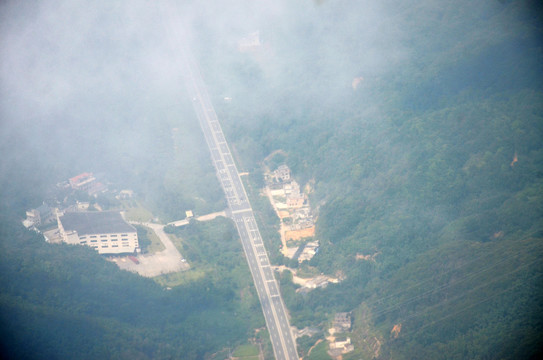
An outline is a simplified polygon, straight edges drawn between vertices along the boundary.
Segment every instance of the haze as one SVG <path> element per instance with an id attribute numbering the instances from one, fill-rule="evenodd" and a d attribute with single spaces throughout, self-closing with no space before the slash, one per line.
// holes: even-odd
<path id="1" fill-rule="evenodd" d="M 130 189 L 136 193 L 134 201 L 162 225 L 185 219 L 190 210 L 198 216 L 224 211 L 228 205 L 193 106 L 199 102 L 190 89 L 184 48 L 194 56 L 249 196 L 272 264 L 280 266 L 275 273 L 291 323 L 297 329 L 319 329 L 298 338 L 298 356 L 305 358 L 334 358 L 328 331 L 337 313 L 353 315 L 353 328 L 346 333 L 355 348 L 344 359 L 434 358 L 451 354 L 460 358 L 535 358 L 541 351 L 541 285 L 543 97 L 541 4 L 530 0 L 438 1 L 248 0 L 206 1 L 4 1 L 0 2 L 0 167 L 2 248 L 6 248 L 2 269 L 1 333 L 13 333 L 13 353 L 5 342 L 0 349 L 11 357 L 38 357 L 31 346 L 26 354 L 21 345 L 36 335 L 35 344 L 48 343 L 41 316 L 58 321 L 59 334 L 78 323 L 98 327 L 106 345 L 118 329 L 124 342 L 113 352 L 97 347 L 82 350 L 83 358 L 227 358 L 227 350 L 263 340 L 262 356 L 273 357 L 266 335 L 257 334 L 266 324 L 233 220 L 221 218 L 168 230 L 191 270 L 150 280 L 123 273 L 94 252 L 44 243 L 40 236 L 19 226 L 27 211 L 53 199 L 56 185 L 84 171 L 96 174 L 113 190 Z M 311 237 L 290 240 L 289 247 L 319 240 L 315 257 L 305 262 L 283 255 L 280 214 L 265 196 L 270 174 L 281 165 L 288 166 L 314 212 L 315 224 Z M 155 307 L 151 314 L 111 313 L 97 305 L 105 292 L 127 307 Z M 326 287 L 308 290 L 292 279 L 298 275 L 340 279 Z M 75 349 L 61 344 L 72 335 L 58 336 L 47 354 L 69 359 Z M 103 275 L 70 283 L 70 268 L 83 264 L 77 276 Z M 44 289 L 33 291 L 20 285 L 43 276 Z M 57 300 L 74 288 L 83 300 Z M 60 261 L 74 252 L 74 264 Z M 256 45 L 242 48 L 247 39 L 256 39 Z M 60 269 L 57 274 L 47 265 L 49 261 Z M 122 285 L 125 291 L 102 290 Z M 174 334 L 182 331 L 188 341 Z"/>

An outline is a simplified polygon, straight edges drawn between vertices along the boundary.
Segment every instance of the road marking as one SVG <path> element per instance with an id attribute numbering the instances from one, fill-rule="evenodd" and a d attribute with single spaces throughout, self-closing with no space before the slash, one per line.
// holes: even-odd
<path id="1" fill-rule="evenodd" d="M 252 211 L 252 210 L 250 207 L 248 208 L 237 210 L 232 211 L 232 213 L 236 214 L 245 212 Z M 243 219 L 240 219 L 240 221 L 243 221 Z"/>
<path id="2" fill-rule="evenodd" d="M 251 230 L 258 228 L 244 188 L 219 122 L 203 83 L 199 74 L 197 65 L 187 50 L 183 49 L 185 54 L 186 64 L 190 74 L 190 79 L 187 79 L 189 91 L 199 102 L 193 101 L 195 109 L 213 160 L 216 169 L 222 169 L 226 166 L 229 170 L 225 175 L 218 177 L 224 191 L 242 241 L 243 248 L 250 264 L 254 264 L 255 260 L 268 261 L 267 254 L 259 236 L 250 233 Z M 270 333 L 275 339 L 274 351 L 278 359 L 288 358 L 297 351 L 286 344 L 291 344 L 292 334 L 285 331 L 280 331 L 285 324 L 278 319 L 284 319 L 284 306 L 281 301 L 277 302 L 276 298 L 280 298 L 277 284 L 269 267 L 264 270 L 257 261 L 256 268 L 249 266 L 255 282 L 261 284 L 257 289 L 261 290 L 258 295 L 262 305 L 268 304 L 266 322 L 271 330 Z M 245 219 L 240 219 L 234 215 L 246 213 Z M 242 202 L 248 206 L 241 209 L 238 205 Z M 260 279 L 265 279 L 272 278 L 263 284 Z M 258 242 L 258 250 L 254 243 Z M 260 254 L 263 258 L 258 257 Z"/>

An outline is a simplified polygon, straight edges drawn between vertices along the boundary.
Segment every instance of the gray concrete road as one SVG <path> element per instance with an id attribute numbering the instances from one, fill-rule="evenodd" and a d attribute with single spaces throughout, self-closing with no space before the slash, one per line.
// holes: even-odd
<path id="1" fill-rule="evenodd" d="M 198 221 L 207 221 L 215 219 L 217 217 L 221 216 L 226 217 L 226 211 L 222 211 L 213 213 L 208 214 L 193 218 Z M 187 225 L 189 222 L 188 218 L 183 220 L 180 220 L 168 223 L 167 225 L 172 225 L 178 227 Z"/>

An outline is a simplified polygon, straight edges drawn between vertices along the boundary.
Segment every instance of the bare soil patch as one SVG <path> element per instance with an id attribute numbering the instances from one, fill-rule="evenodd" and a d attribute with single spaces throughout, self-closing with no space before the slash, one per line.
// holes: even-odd
<path id="1" fill-rule="evenodd" d="M 312 227 L 304 229 L 298 230 L 291 230 L 285 231 L 285 239 L 290 240 L 298 240 L 309 237 L 313 237 L 315 234 L 315 226 L 312 226 Z"/>

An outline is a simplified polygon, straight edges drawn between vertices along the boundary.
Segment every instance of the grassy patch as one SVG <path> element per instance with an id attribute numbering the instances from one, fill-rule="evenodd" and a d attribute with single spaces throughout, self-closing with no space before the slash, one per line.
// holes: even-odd
<path id="1" fill-rule="evenodd" d="M 172 242 L 175 246 L 180 252 L 183 252 L 185 244 L 184 243 L 183 239 L 180 237 L 168 232 L 166 232 L 166 233 L 171 240 Z"/>
<path id="2" fill-rule="evenodd" d="M 148 252 L 151 253 L 155 253 L 164 250 L 165 248 L 164 244 L 160 241 L 159 237 L 156 234 L 152 229 L 147 228 L 147 235 L 151 243 L 148 247 Z"/>
<path id="3" fill-rule="evenodd" d="M 304 278 L 310 278 L 316 276 L 320 274 L 319 270 L 315 267 L 310 266 L 304 264 L 298 268 L 296 275 L 299 277 Z"/>
<path id="4" fill-rule="evenodd" d="M 286 197 L 275 195 L 273 196 L 273 200 L 277 203 L 286 203 Z"/>
<path id="5" fill-rule="evenodd" d="M 186 271 L 161 275 L 154 278 L 154 280 L 162 286 L 167 287 L 165 286 L 172 287 L 179 286 L 205 278 L 207 272 L 201 268 L 197 269 L 193 269 Z"/>
<path id="6" fill-rule="evenodd" d="M 233 353 L 233 356 L 236 357 L 240 358 L 247 359 L 255 357 L 258 358 L 259 352 L 258 346 L 250 344 L 244 344 L 246 345 L 241 345 L 237 347 Z"/>
<path id="7" fill-rule="evenodd" d="M 139 243 L 141 248 L 144 253 L 150 253 L 152 254 L 164 250 L 165 248 L 164 244 L 160 240 L 159 238 L 153 230 L 147 227 L 140 225 L 135 226 L 138 230 L 138 237 Z"/>
<path id="8" fill-rule="evenodd" d="M 307 358 L 309 360 L 330 360 L 333 359 L 329 356 L 327 352 L 328 348 L 328 343 L 324 341 L 320 343 L 311 350 L 311 352 Z"/>
<path id="9" fill-rule="evenodd" d="M 296 247 L 300 246 L 306 242 L 302 240 L 290 240 L 290 239 L 286 241 L 287 248 L 288 247 Z"/>
<path id="10" fill-rule="evenodd" d="M 263 352 L 264 358 L 266 360 L 271 360 L 275 359 L 269 333 L 267 329 L 268 328 L 263 327 L 257 331 L 255 338 L 261 344 Z"/>
<path id="11" fill-rule="evenodd" d="M 189 261 L 191 265 L 191 269 L 187 271 L 183 271 L 175 273 L 166 274 L 155 277 L 154 280 L 158 283 L 163 286 L 173 287 L 182 285 L 205 278 L 211 272 L 213 267 L 204 263 L 197 263 L 193 261 L 192 262 L 189 256 Z M 183 257 L 187 259 L 187 253 L 190 253 L 190 244 L 180 237 L 170 233 L 167 233 L 173 244 L 180 252 Z"/>
<path id="12" fill-rule="evenodd" d="M 133 203 L 135 202 L 123 202 L 123 207 L 126 207 L 125 213 L 125 217 L 128 221 L 147 222 L 153 219 L 153 214 L 142 206 L 139 202 Z M 132 205 L 136 204 L 136 206 Z"/>

